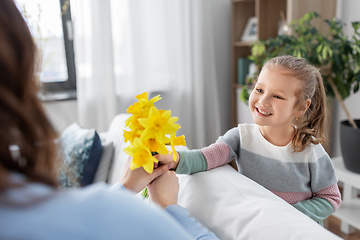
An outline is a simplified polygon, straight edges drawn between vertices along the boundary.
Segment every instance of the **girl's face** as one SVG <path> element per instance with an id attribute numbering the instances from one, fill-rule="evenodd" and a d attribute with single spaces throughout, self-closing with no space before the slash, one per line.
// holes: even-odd
<path id="1" fill-rule="evenodd" d="M 261 126 L 284 127 L 289 127 L 294 117 L 300 117 L 301 115 L 300 107 L 296 106 L 297 100 L 295 92 L 301 88 L 300 81 L 296 78 L 287 74 L 285 74 L 276 70 L 263 69 L 260 74 L 257 82 L 250 96 L 249 105 L 252 116 L 255 123 Z"/>

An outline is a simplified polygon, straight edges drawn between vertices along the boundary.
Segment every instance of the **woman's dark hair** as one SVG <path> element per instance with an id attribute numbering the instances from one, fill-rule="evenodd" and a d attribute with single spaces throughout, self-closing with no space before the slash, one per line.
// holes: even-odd
<path id="1" fill-rule="evenodd" d="M 6 189 L 11 184 L 7 181 L 9 172 L 16 172 L 24 174 L 31 181 L 39 181 L 53 186 L 57 186 L 57 181 L 55 167 L 55 160 L 57 156 L 57 149 L 55 141 L 57 134 L 51 125 L 47 118 L 41 103 L 37 96 L 38 88 L 37 78 L 34 76 L 37 69 L 36 55 L 37 49 L 27 25 L 13 0 L 1 0 L 0 3 L 0 190 Z M 18 158 L 13 158 L 8 148 L 14 145 L 19 147 L 21 156 Z"/>

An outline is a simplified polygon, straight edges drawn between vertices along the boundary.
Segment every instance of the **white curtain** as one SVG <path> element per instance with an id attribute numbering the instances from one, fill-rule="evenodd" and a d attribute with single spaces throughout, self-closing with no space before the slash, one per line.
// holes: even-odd
<path id="1" fill-rule="evenodd" d="M 113 117 L 118 113 L 125 112 L 128 106 L 136 101 L 135 95 L 147 91 L 150 97 L 160 94 L 163 99 L 155 104 L 159 108 L 173 111 L 171 115 L 179 117 L 178 123 L 182 126 L 177 135 L 185 134 L 188 146 L 192 148 L 200 148 L 213 142 L 230 127 L 230 122 L 230 39 L 230 18 L 231 0 L 84 0 L 72 0 L 71 4 L 73 14 L 75 51 L 77 71 L 79 123 L 84 127 L 95 128 L 99 131 L 106 131 Z"/>

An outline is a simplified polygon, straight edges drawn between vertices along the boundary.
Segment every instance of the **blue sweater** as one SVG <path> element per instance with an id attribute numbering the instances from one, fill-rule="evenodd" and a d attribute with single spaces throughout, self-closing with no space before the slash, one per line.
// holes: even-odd
<path id="1" fill-rule="evenodd" d="M 181 240 L 188 239 L 218 239 L 216 236 L 189 214 L 188 210 L 177 205 L 170 205 L 163 211 L 149 205 L 135 197 L 120 184 L 115 184 L 110 190 L 108 185 L 101 183 L 96 184 L 80 189 L 59 191 L 40 183 L 27 183 L 21 174 L 11 174 L 12 181 L 23 185 L 0 193 L 0 239 L 79 239 L 177 239 Z"/>

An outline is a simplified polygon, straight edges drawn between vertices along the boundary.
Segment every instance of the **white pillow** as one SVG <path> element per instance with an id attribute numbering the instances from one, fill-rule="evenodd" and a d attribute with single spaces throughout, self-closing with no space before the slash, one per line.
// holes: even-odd
<path id="1" fill-rule="evenodd" d="M 333 234 L 299 211 L 269 191 L 253 181 L 242 175 L 228 165 L 223 166 L 212 170 L 191 175 L 178 175 L 180 180 L 179 204 L 189 210 L 191 214 L 216 234 L 221 240 L 232 239 L 280 239 L 289 240 L 294 239 L 298 240 L 311 239 L 341 239 Z"/>
<path id="2" fill-rule="evenodd" d="M 108 182 L 111 186 L 112 185 L 119 181 L 124 165 L 129 156 L 122 150 L 129 145 L 129 142 L 127 143 L 124 142 L 123 131 L 125 128 L 125 122 L 131 114 L 124 113 L 119 115 L 115 116 L 110 125 L 106 135 L 106 142 L 113 142 L 115 149 L 113 158 L 113 162 L 109 173 Z"/>
<path id="3" fill-rule="evenodd" d="M 107 182 L 108 180 L 109 173 L 111 166 L 113 158 L 114 152 L 114 146 L 112 142 L 104 142 L 106 143 L 102 143 L 102 152 L 100 160 L 93 182 Z"/>

